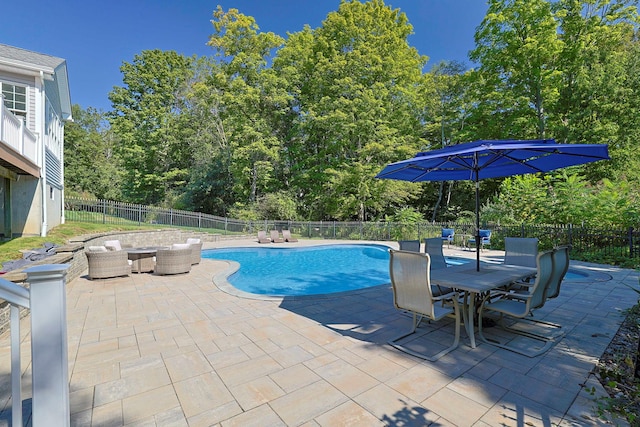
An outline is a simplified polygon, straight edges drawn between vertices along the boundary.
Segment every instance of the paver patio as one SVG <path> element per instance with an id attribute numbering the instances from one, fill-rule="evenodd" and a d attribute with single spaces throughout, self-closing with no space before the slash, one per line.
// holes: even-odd
<path id="1" fill-rule="evenodd" d="M 473 350 L 463 331 L 460 347 L 434 363 L 421 360 L 390 347 L 386 341 L 409 327 L 411 320 L 393 307 L 390 285 L 323 297 L 295 298 L 247 298 L 222 291 L 211 278 L 219 282 L 228 268 L 227 262 L 205 259 L 188 274 L 169 276 L 136 273 L 124 278 L 91 281 L 83 276 L 67 284 L 71 425 L 82 426 L 317 426 L 431 425 L 438 426 L 577 426 L 606 424 L 593 416 L 593 398 L 584 386 L 596 387 L 596 395 L 605 393 L 590 372 L 615 334 L 623 318 L 621 311 L 634 305 L 638 296 L 623 283 L 638 285 L 637 271 L 573 262 L 570 267 L 595 273 L 590 280 L 564 281 L 560 296 L 536 312 L 536 316 L 562 323 L 567 335 L 544 355 L 530 358 L 483 343 Z M 0 337 L 1 405 L 0 425 L 10 425 L 10 349 L 8 333 Z M 415 342 L 429 349 L 451 341 L 452 324 L 446 321 L 420 326 L 425 335 Z M 30 377 L 29 319 L 22 319 L 24 378 Z M 255 240 L 212 242 L 204 246 L 259 246 Z M 331 241 L 301 241 L 287 246 L 324 243 Z M 499 251 L 484 251 L 483 257 L 500 257 Z M 444 252 L 474 256 L 453 248 Z M 24 397 L 30 397 L 30 384 L 25 384 Z"/>

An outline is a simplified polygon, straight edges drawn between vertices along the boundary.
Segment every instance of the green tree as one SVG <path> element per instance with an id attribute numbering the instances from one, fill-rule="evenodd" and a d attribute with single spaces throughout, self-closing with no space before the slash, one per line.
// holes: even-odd
<path id="1" fill-rule="evenodd" d="M 584 168 L 593 183 L 603 177 L 615 177 L 621 171 L 632 170 L 639 153 L 637 149 L 638 123 L 638 103 L 639 99 L 637 45 L 636 35 L 638 19 L 637 2 L 625 0 L 561 0 L 554 5 L 559 24 L 559 32 L 563 41 L 563 49 L 559 59 L 559 68 L 562 72 L 562 84 L 554 133 L 560 142 L 609 143 L 612 161 L 594 164 Z"/>
<path id="2" fill-rule="evenodd" d="M 560 74 L 557 68 L 557 58 L 562 48 L 562 44 L 557 33 L 557 25 L 549 2 L 544 0 L 490 0 L 487 14 L 475 33 L 476 48 L 469 54 L 471 59 L 480 63 L 479 71 L 482 77 L 485 99 L 479 100 L 482 104 L 488 102 L 492 104 L 488 111 L 479 110 L 484 114 L 490 114 L 494 117 L 492 131 L 497 138 L 547 138 L 547 121 L 548 111 L 553 109 L 558 100 L 558 86 Z"/>
<path id="3" fill-rule="evenodd" d="M 386 162 L 402 159 L 414 154 L 423 144 L 421 140 L 424 99 L 421 95 L 422 68 L 427 60 L 406 42 L 412 30 L 405 14 L 384 5 L 381 0 L 374 0 L 364 3 L 355 1 L 341 1 L 338 11 L 329 13 L 322 26 L 314 30 L 307 27 L 300 32 L 291 35 L 274 60 L 274 68 L 289 82 L 289 91 L 293 96 L 292 109 L 298 113 L 291 137 L 287 139 L 286 151 L 291 169 L 291 183 L 295 192 L 300 195 L 302 215 L 311 219 L 352 219 L 369 220 L 393 211 L 397 205 L 404 204 L 419 188 L 408 189 L 399 183 L 375 180 L 374 176 Z"/>
<path id="4" fill-rule="evenodd" d="M 277 170 L 280 166 L 280 151 L 282 144 L 281 120 L 288 114 L 289 97 L 279 76 L 267 66 L 271 51 L 283 43 L 283 39 L 273 33 L 261 33 L 253 18 L 242 14 L 236 9 L 229 9 L 226 13 L 219 5 L 213 15 L 214 34 L 210 36 L 208 44 L 215 49 L 215 53 L 219 66 L 207 82 L 219 106 L 220 123 L 224 129 L 229 145 L 231 160 L 229 168 L 233 178 L 236 200 L 245 203 L 255 202 L 260 195 L 275 191 L 283 187 L 277 177 Z"/>
<path id="5" fill-rule="evenodd" d="M 114 108 L 109 118 L 113 130 L 118 138 L 118 152 L 123 161 L 126 173 L 123 185 L 124 196 L 129 201 L 138 203 L 159 204 L 171 199 L 171 192 L 184 186 L 190 159 L 189 145 L 184 143 L 190 130 L 184 123 L 185 118 L 181 113 L 184 106 L 185 93 L 193 73 L 193 58 L 188 58 L 173 51 L 148 50 L 136 55 L 132 63 L 125 62 L 121 68 L 124 86 L 115 88 L 108 94 Z"/>
<path id="6" fill-rule="evenodd" d="M 90 107 L 84 110 L 78 105 L 73 105 L 71 110 L 75 121 L 65 124 L 64 152 L 65 186 L 67 195 L 76 195 L 119 200 L 121 195 L 120 190 L 122 171 L 119 166 L 119 161 L 114 153 L 114 139 L 105 120 L 104 113 Z"/>

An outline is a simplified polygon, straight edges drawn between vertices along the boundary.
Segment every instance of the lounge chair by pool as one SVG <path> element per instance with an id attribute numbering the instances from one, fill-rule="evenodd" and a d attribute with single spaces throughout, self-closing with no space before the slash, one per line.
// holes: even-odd
<path id="1" fill-rule="evenodd" d="M 266 232 L 264 231 L 258 231 L 257 235 L 258 241 L 258 243 L 271 243 L 271 239 L 270 238 L 266 236 Z"/>
<path id="2" fill-rule="evenodd" d="M 283 237 L 286 242 L 298 242 L 298 239 L 292 237 L 290 230 L 285 230 L 283 229 L 282 231 Z"/>
<path id="3" fill-rule="evenodd" d="M 279 234 L 278 230 L 271 230 L 270 235 L 271 241 L 274 243 L 280 243 L 284 242 L 284 240 L 283 238 L 279 236 Z"/>

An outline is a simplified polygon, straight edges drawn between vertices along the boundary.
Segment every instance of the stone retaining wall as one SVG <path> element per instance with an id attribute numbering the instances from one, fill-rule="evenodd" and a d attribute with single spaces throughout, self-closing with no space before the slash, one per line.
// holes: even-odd
<path id="1" fill-rule="evenodd" d="M 87 272 L 88 264 L 84 249 L 89 246 L 102 246 L 106 240 L 119 240 L 123 243 L 135 246 L 169 246 L 174 243 L 185 243 L 188 237 L 199 238 L 204 242 L 216 242 L 228 237 L 220 235 L 194 232 L 172 229 L 158 230 L 122 231 L 96 234 L 74 237 L 65 245 L 56 248 L 55 254 L 38 261 L 31 263 L 25 267 L 8 272 L 0 277 L 24 287 L 28 289 L 27 276 L 24 270 L 33 266 L 47 264 L 70 264 L 66 279 L 68 283 Z M 9 329 L 10 308 L 8 303 L 0 299 L 0 335 Z M 23 315 L 29 312 L 24 310 Z"/>

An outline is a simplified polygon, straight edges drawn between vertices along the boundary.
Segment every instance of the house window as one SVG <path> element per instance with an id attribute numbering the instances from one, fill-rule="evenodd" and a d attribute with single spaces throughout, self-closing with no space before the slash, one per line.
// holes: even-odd
<path id="1" fill-rule="evenodd" d="M 21 86 L 2 82 L 1 85 L 4 104 L 14 115 L 26 118 L 27 111 L 27 107 L 26 86 Z"/>

